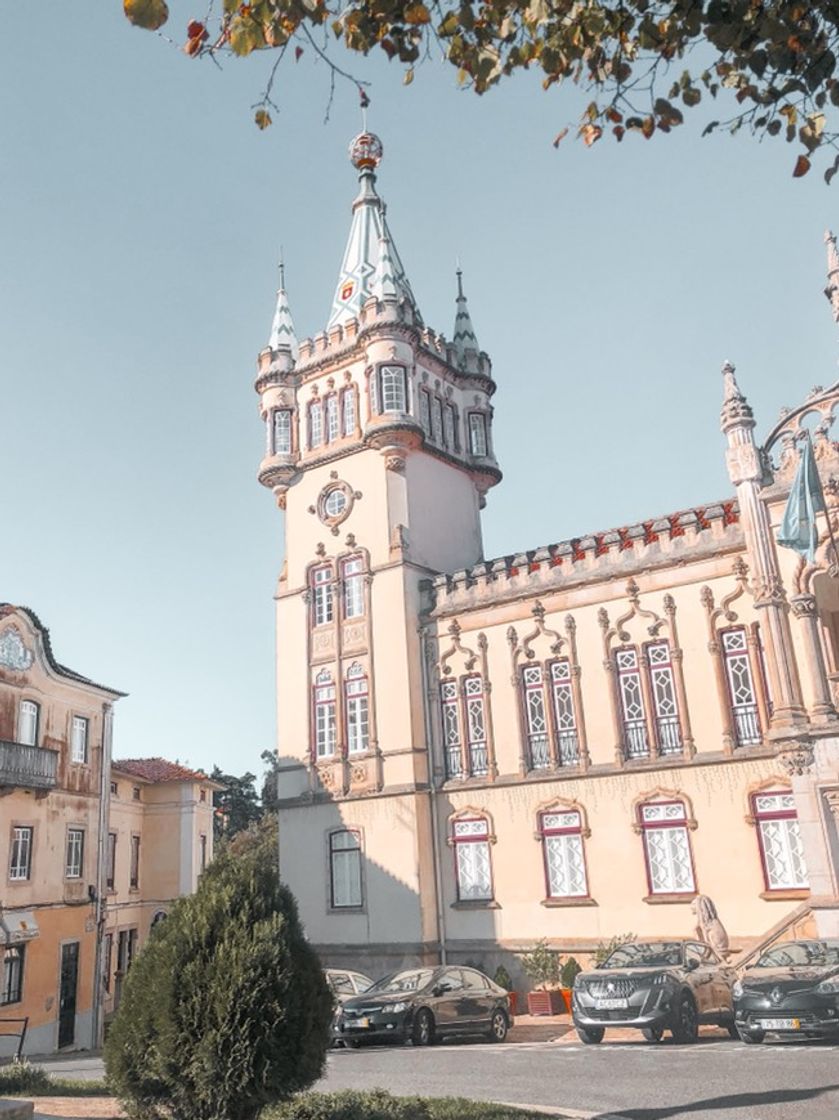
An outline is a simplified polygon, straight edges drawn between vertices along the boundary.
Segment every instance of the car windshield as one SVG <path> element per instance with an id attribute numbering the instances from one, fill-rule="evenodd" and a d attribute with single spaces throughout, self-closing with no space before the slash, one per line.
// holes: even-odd
<path id="1" fill-rule="evenodd" d="M 821 967 L 839 966 L 839 941 L 804 941 L 788 943 L 776 946 L 760 957 L 755 966 L 757 968 Z"/>
<path id="2" fill-rule="evenodd" d="M 375 983 L 369 990 L 373 992 L 386 993 L 407 993 L 416 992 L 426 987 L 430 980 L 434 969 L 415 969 L 400 972 L 387 976 Z"/>
<path id="3" fill-rule="evenodd" d="M 623 945 L 613 951 L 598 967 L 605 969 L 612 969 L 638 967 L 650 968 L 680 966 L 682 962 L 682 944 L 678 942 L 636 942 Z"/>
<path id="4" fill-rule="evenodd" d="M 354 974 L 354 978 L 357 991 L 361 993 L 368 991 L 373 985 L 373 981 L 361 974 Z"/>

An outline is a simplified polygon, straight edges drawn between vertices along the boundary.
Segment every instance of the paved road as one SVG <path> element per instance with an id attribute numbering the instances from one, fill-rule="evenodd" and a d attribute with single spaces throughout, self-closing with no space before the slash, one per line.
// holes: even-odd
<path id="1" fill-rule="evenodd" d="M 808 1043 L 772 1043 L 750 1048 L 739 1042 L 708 1040 L 693 1046 L 621 1042 L 586 1048 L 578 1043 L 510 1043 L 499 1047 L 484 1043 L 446 1044 L 427 1049 L 404 1047 L 333 1051 L 328 1058 L 327 1075 L 317 1088 L 330 1089 L 384 1087 L 397 1094 L 457 1095 L 513 1103 L 561 1106 L 597 1114 L 618 1114 L 631 1120 L 836 1120 L 839 1115 L 839 1046 Z M 102 1063 L 95 1057 L 67 1057 L 43 1063 L 52 1073 L 77 1077 L 101 1077 Z"/>

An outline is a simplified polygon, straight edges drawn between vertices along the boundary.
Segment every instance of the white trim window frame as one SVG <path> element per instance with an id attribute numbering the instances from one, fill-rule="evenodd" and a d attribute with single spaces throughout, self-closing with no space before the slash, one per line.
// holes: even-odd
<path id="1" fill-rule="evenodd" d="M 732 627 L 721 632 L 721 646 L 735 738 L 738 747 L 762 743 L 762 734 L 757 697 L 749 653 L 747 632 L 745 627 Z"/>
<path id="2" fill-rule="evenodd" d="M 484 817 L 461 818 L 453 822 L 452 837 L 455 859 L 455 871 L 458 902 L 488 902 L 494 899 L 490 850 L 489 821 Z"/>
<path id="3" fill-rule="evenodd" d="M 342 432 L 344 437 L 350 437 L 355 434 L 356 422 L 356 391 L 354 385 L 350 384 L 341 390 L 341 412 Z"/>
<path id="4" fill-rule="evenodd" d="M 587 873 L 584 853 L 582 820 L 579 810 L 554 809 L 540 813 L 539 822 L 543 848 L 547 897 L 551 899 L 588 897 Z"/>
<path id="5" fill-rule="evenodd" d="M 468 417 L 469 433 L 469 447 L 471 455 L 478 458 L 485 458 L 488 454 L 488 440 L 486 415 L 481 412 L 470 412 Z"/>
<path id="6" fill-rule="evenodd" d="M 550 683 L 557 740 L 558 761 L 560 766 L 572 766 L 580 764 L 578 731 L 572 683 L 570 662 L 564 658 L 550 662 Z"/>
<path id="7" fill-rule="evenodd" d="M 379 370 L 380 392 L 379 396 L 381 413 L 405 413 L 407 409 L 407 395 L 406 372 L 405 367 L 394 365 L 383 365 Z"/>
<path id="8" fill-rule="evenodd" d="M 364 566 L 362 557 L 356 556 L 342 560 L 341 568 L 343 587 L 343 615 L 345 620 L 363 617 L 365 613 L 364 592 Z"/>
<path id="9" fill-rule="evenodd" d="M 550 766 L 549 728 L 544 686 L 544 676 L 541 664 L 529 664 L 522 667 L 521 674 L 522 700 L 528 748 L 528 759 L 529 767 L 534 770 L 545 769 Z"/>
<path id="10" fill-rule="evenodd" d="M 317 399 L 309 402 L 307 414 L 308 416 L 308 425 L 309 445 L 310 449 L 314 449 L 322 445 L 324 441 L 324 428 L 323 405 L 321 400 Z"/>
<path id="11" fill-rule="evenodd" d="M 19 707 L 18 730 L 18 742 L 23 745 L 37 746 L 40 734 L 40 706 L 37 702 L 27 699 L 21 699 Z"/>
<path id="12" fill-rule="evenodd" d="M 466 737 L 470 777 L 485 777 L 488 773 L 488 747 L 485 692 L 482 675 L 475 674 L 463 678 L 463 700 L 465 711 Z"/>
<path id="13" fill-rule="evenodd" d="M 11 836 L 9 874 L 9 880 L 18 882 L 29 880 L 31 875 L 34 832 L 33 826 L 13 826 Z"/>
<path id="14" fill-rule="evenodd" d="M 330 832 L 329 840 L 330 908 L 334 910 L 352 909 L 357 911 L 363 907 L 362 856 L 360 835 L 355 829 L 343 829 Z"/>
<path id="15" fill-rule="evenodd" d="M 337 730 L 336 719 L 336 687 L 329 670 L 323 669 L 317 675 L 313 691 L 314 741 L 314 753 L 317 760 L 331 757 L 335 755 Z"/>
<path id="16" fill-rule="evenodd" d="M 83 829 L 77 828 L 69 828 L 67 832 L 67 838 L 65 868 L 65 879 L 77 879 L 82 878 L 84 865 L 84 851 L 85 833 Z"/>
<path id="17" fill-rule="evenodd" d="M 683 743 L 670 645 L 668 641 L 664 640 L 646 644 L 645 650 L 650 689 L 653 703 L 658 754 L 662 756 L 674 755 L 683 753 Z"/>
<path id="18" fill-rule="evenodd" d="M 463 778 L 462 747 L 459 702 L 457 682 L 453 678 L 441 681 L 440 688 L 443 746 L 446 774 L 448 778 Z"/>
<path id="19" fill-rule="evenodd" d="M 775 790 L 755 793 L 752 798 L 754 817 L 757 827 L 766 892 L 809 889 L 809 882 L 804 851 L 793 793 L 789 790 Z"/>
<path id="20" fill-rule="evenodd" d="M 330 444 L 334 442 L 339 438 L 340 430 L 340 422 L 338 401 L 337 394 L 333 392 L 326 396 L 324 400 L 325 422 L 325 443 Z"/>
<path id="21" fill-rule="evenodd" d="M 639 808 L 639 822 L 641 830 L 650 895 L 670 894 L 691 895 L 696 893 L 695 879 L 685 803 L 681 801 L 643 803 Z"/>
<path id="22" fill-rule="evenodd" d="M 293 445 L 292 440 L 292 410 L 285 408 L 273 409 L 272 437 L 273 441 L 271 451 L 276 455 L 288 455 L 292 454 Z"/>
<path id="23" fill-rule="evenodd" d="M 73 716 L 71 727 L 71 762 L 77 764 L 88 764 L 88 758 L 89 720 L 85 717 Z"/>
<path id="24" fill-rule="evenodd" d="M 332 565 L 322 565 L 311 570 L 312 608 L 312 623 L 315 628 L 330 624 L 334 618 L 333 573 Z"/>
<path id="25" fill-rule="evenodd" d="M 354 663 L 347 671 L 347 678 L 345 682 L 345 702 L 347 725 L 347 746 L 348 754 L 362 754 L 369 750 L 369 692 L 367 675 L 361 665 Z"/>

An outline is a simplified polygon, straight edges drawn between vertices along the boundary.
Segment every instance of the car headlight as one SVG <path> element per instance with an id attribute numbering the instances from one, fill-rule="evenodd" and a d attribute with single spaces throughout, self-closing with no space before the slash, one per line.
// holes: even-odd
<path id="1" fill-rule="evenodd" d="M 398 1002 L 390 1006 L 389 1011 L 393 1014 L 397 1014 L 403 1012 L 408 1009 L 409 1003 L 404 1001 L 402 1002 Z"/>
<path id="2" fill-rule="evenodd" d="M 652 981 L 652 987 L 661 987 L 673 983 L 673 977 L 667 973 L 662 973 L 655 976 Z"/>
<path id="3" fill-rule="evenodd" d="M 743 995 L 745 990 L 742 983 L 739 979 L 734 982 L 732 989 L 732 996 L 736 999 L 740 999 Z"/>
<path id="4" fill-rule="evenodd" d="M 816 991 L 820 993 L 834 994 L 839 993 L 839 976 L 835 976 L 824 980 L 816 986 Z"/>

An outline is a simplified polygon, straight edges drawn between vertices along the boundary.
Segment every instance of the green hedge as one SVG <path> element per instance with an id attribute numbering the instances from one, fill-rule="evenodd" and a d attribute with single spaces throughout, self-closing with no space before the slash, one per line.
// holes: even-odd
<path id="1" fill-rule="evenodd" d="M 332 1093 L 305 1093 L 282 1105 L 269 1108 L 263 1115 L 263 1120 L 544 1120 L 544 1115 L 493 1104 L 458 1098 L 396 1097 L 380 1089 L 367 1092 L 347 1091 Z"/>
<path id="2" fill-rule="evenodd" d="M 46 1096 L 78 1097 L 111 1096 L 112 1092 L 103 1080 L 83 1080 L 53 1077 L 43 1068 L 31 1065 L 25 1060 L 0 1067 L 0 1096 L 29 1096 L 33 1097 Z"/>

